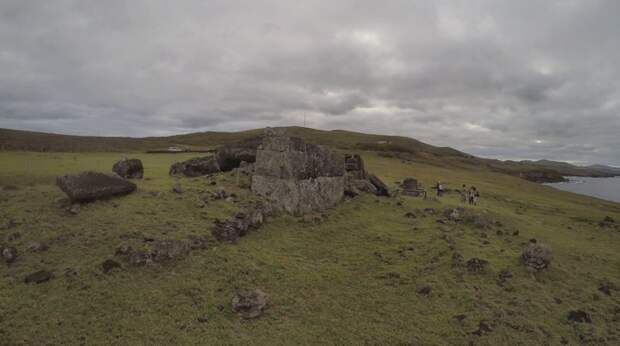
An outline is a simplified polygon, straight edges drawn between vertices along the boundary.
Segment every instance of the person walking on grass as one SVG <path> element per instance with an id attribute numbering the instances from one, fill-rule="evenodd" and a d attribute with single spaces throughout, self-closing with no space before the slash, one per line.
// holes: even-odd
<path id="1" fill-rule="evenodd" d="M 469 204 L 472 205 L 476 205 L 479 197 L 479 193 L 476 188 L 477 187 L 472 186 L 469 190 L 468 192 L 468 196 Z"/>
<path id="2" fill-rule="evenodd" d="M 437 195 L 437 197 L 442 197 L 444 192 L 444 189 L 442 184 L 439 180 L 436 185 Z"/>
<path id="3" fill-rule="evenodd" d="M 467 203 L 468 199 L 468 192 L 467 188 L 465 184 L 463 184 L 461 190 L 460 189 L 461 199 L 461 203 Z"/>

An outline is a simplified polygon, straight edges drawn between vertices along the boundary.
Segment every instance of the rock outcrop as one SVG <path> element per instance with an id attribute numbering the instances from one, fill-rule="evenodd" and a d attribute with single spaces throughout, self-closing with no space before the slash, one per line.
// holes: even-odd
<path id="1" fill-rule="evenodd" d="M 144 170 L 143 165 L 141 160 L 137 159 L 124 159 L 119 161 L 114 164 L 112 168 L 113 172 L 124 178 L 129 179 L 143 179 Z"/>
<path id="2" fill-rule="evenodd" d="M 305 143 L 302 139 L 277 135 L 266 135 L 257 152 L 251 186 L 253 192 L 264 197 L 272 203 L 274 207 L 298 215 L 303 214 L 316 210 L 321 210 L 332 207 L 341 201 L 344 195 L 345 173 L 344 155 L 323 146 Z"/>
<path id="3" fill-rule="evenodd" d="M 75 203 L 89 202 L 100 199 L 107 198 L 114 196 L 125 195 L 135 191 L 136 185 L 116 175 L 88 171 L 75 175 L 66 175 L 57 178 L 56 182 L 59 188 L 68 195 L 69 199 Z"/>

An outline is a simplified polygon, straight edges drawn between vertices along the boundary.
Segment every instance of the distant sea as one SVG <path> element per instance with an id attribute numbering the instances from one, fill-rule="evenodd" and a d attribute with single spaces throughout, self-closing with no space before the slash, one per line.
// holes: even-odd
<path id="1" fill-rule="evenodd" d="M 565 177 L 570 181 L 566 182 L 545 184 L 555 188 L 566 191 L 587 195 L 604 199 L 620 203 L 620 177 L 606 178 L 573 177 L 572 177 Z"/>

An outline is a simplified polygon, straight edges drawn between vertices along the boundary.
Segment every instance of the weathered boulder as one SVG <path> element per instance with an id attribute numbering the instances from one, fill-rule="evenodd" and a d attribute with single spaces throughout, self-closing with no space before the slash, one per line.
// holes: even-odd
<path id="1" fill-rule="evenodd" d="M 30 251 L 39 252 L 48 250 L 49 246 L 46 243 L 38 241 L 30 241 L 32 242 L 28 242 L 27 247 Z"/>
<path id="2" fill-rule="evenodd" d="M 251 291 L 241 291 L 235 294 L 232 300 L 232 310 L 237 313 L 242 317 L 246 319 L 250 319 L 258 317 L 262 314 L 268 303 L 268 295 L 260 289 L 255 289 Z"/>
<path id="3" fill-rule="evenodd" d="M 589 313 L 586 312 L 582 310 L 570 310 L 567 316 L 568 320 L 580 323 L 592 323 L 592 319 Z"/>
<path id="4" fill-rule="evenodd" d="M 24 282 L 27 283 L 37 283 L 37 284 L 41 283 L 46 282 L 53 278 L 53 274 L 50 272 L 45 270 L 41 270 L 36 272 L 35 272 L 25 277 Z"/>
<path id="5" fill-rule="evenodd" d="M 389 197 L 391 195 L 389 190 L 386 184 L 381 181 L 377 176 L 373 174 L 369 174 L 368 178 L 371 184 L 377 189 L 377 193 L 375 193 L 379 196 L 385 196 Z"/>
<path id="6" fill-rule="evenodd" d="M 308 144 L 299 138 L 279 136 L 266 136 L 257 152 L 251 187 L 253 192 L 264 197 L 272 203 L 275 208 L 294 214 L 303 214 L 332 207 L 341 201 L 344 195 L 345 173 L 344 156 L 324 146 Z"/>
<path id="7" fill-rule="evenodd" d="M 124 159 L 119 161 L 114 164 L 112 169 L 115 173 L 124 178 L 129 179 L 142 179 L 144 171 L 142 161 L 138 159 Z"/>
<path id="8" fill-rule="evenodd" d="M 102 262 L 101 266 L 103 273 L 107 274 L 108 273 L 114 269 L 119 268 L 121 267 L 120 263 L 117 262 L 111 259 L 108 259 L 103 262 Z"/>
<path id="9" fill-rule="evenodd" d="M 170 167 L 169 174 L 174 176 L 177 175 L 184 175 L 190 177 L 195 177 L 204 175 L 217 173 L 220 172 L 220 167 L 215 157 L 211 156 L 205 157 L 199 157 L 190 159 L 186 161 L 180 162 L 175 163 Z"/>
<path id="10" fill-rule="evenodd" d="M 239 147 L 229 146 L 225 146 L 218 149 L 216 153 L 215 157 L 219 166 L 220 170 L 226 172 L 232 170 L 241 166 L 241 162 L 252 163 L 256 161 L 256 148 Z"/>
<path id="11" fill-rule="evenodd" d="M 128 181 L 115 175 L 89 171 L 74 175 L 66 175 L 57 178 L 56 182 L 59 188 L 68 195 L 69 199 L 73 202 L 87 202 L 110 197 L 115 196 L 125 195 L 135 191 L 136 187 L 134 183 Z"/>
<path id="12" fill-rule="evenodd" d="M 522 253 L 522 258 L 526 266 L 532 268 L 536 270 L 541 270 L 546 269 L 550 265 L 552 258 L 552 254 L 550 249 L 545 245 L 540 243 L 536 243 L 530 242 L 524 249 Z"/>

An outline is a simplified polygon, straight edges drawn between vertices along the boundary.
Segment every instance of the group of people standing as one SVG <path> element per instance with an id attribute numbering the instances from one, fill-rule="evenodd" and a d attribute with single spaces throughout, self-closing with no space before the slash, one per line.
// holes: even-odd
<path id="1" fill-rule="evenodd" d="M 471 205 L 476 205 L 480 196 L 479 191 L 475 188 L 477 187 L 471 186 L 468 190 L 466 185 L 464 184 L 462 185 L 461 196 L 461 201 L 464 203 L 468 203 Z"/>
<path id="2" fill-rule="evenodd" d="M 461 203 L 467 203 L 471 205 L 476 205 L 480 196 L 479 192 L 476 187 L 472 186 L 468 189 L 464 183 L 460 191 L 461 197 Z M 445 192 L 444 187 L 442 183 L 438 181 L 435 186 L 435 188 L 437 193 L 437 197 L 442 197 Z"/>

